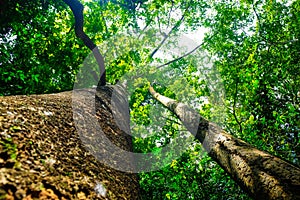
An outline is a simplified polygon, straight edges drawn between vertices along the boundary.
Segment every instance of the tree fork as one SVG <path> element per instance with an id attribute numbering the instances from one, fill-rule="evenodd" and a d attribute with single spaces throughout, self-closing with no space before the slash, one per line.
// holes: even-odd
<path id="1" fill-rule="evenodd" d="M 83 30 L 83 26 L 84 22 L 83 12 L 84 6 L 77 0 L 63 0 L 70 8 L 72 11 L 75 18 L 75 32 L 77 37 L 81 39 L 88 48 L 92 51 L 100 70 L 100 79 L 98 83 L 98 87 L 106 85 L 106 74 L 104 62 L 104 59 L 100 52 L 98 48 Z"/>
<path id="2" fill-rule="evenodd" d="M 249 195 L 255 199 L 268 199 L 272 200 L 285 199 L 300 199 L 300 169 L 297 167 L 279 158 L 255 148 L 249 144 L 227 133 L 215 124 L 206 120 L 195 111 L 184 104 L 159 94 L 150 86 L 149 90 L 153 97 L 161 103 L 177 116 L 188 130 L 192 132 L 192 128 L 197 122 L 198 128 L 195 138 L 201 142 L 208 153 Z"/>

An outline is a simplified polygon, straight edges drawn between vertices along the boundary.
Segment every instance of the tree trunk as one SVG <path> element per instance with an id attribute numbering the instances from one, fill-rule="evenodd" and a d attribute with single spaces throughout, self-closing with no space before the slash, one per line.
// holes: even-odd
<path id="1" fill-rule="evenodd" d="M 56 94 L 30 95 L 0 97 L 0 197 L 7 199 L 30 199 L 34 198 L 45 199 L 139 199 L 139 182 L 136 174 L 120 171 L 106 165 L 99 157 L 103 151 L 101 144 L 89 143 L 83 139 L 92 136 L 91 132 L 84 134 L 78 130 L 80 121 L 78 112 L 87 107 L 91 108 L 96 104 L 96 115 L 89 116 L 97 119 L 105 135 L 117 145 L 126 150 L 132 150 L 130 138 L 116 124 L 112 115 L 111 94 L 113 90 L 112 86 L 106 86 L 100 88 L 96 93 L 96 102 L 94 90 L 77 90 L 73 92 L 65 92 Z M 94 104 L 84 105 L 88 101 L 81 101 L 83 105 L 73 103 L 93 93 Z M 127 121 L 128 109 L 117 118 L 124 117 L 124 123 L 129 128 Z M 129 166 L 134 163 L 130 158 L 126 158 Z M 92 140 L 97 141 L 96 132 Z M 83 96 L 74 95 L 74 92 Z M 94 151 L 90 151 L 92 147 Z"/>
<path id="2" fill-rule="evenodd" d="M 215 124 L 208 121 L 202 117 L 194 110 L 185 105 L 167 97 L 161 95 L 154 91 L 154 89 L 150 86 L 150 92 L 156 100 L 160 102 L 171 111 L 176 114 L 185 126 L 191 133 L 195 133 L 195 138 L 199 140 L 212 158 L 253 198 L 261 200 L 270 199 L 300 199 L 300 169 L 297 167 L 279 158 L 257 149 L 242 140 L 238 139 L 227 133 Z M 196 132 L 194 127 L 197 127 Z"/>

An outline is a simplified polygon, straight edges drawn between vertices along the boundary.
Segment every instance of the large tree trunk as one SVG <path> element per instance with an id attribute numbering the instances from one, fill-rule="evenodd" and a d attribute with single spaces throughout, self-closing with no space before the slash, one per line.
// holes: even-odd
<path id="1" fill-rule="evenodd" d="M 79 111 L 85 112 L 96 104 L 96 113 L 89 112 L 91 118 L 96 118 L 105 135 L 117 145 L 129 152 L 132 148 L 130 139 L 119 127 L 112 116 L 111 94 L 113 90 L 112 86 L 105 86 L 100 88 L 96 93 L 96 102 L 94 90 L 79 90 L 54 94 L 0 97 L 0 197 L 7 199 L 30 199 L 34 198 L 45 199 L 139 199 L 139 182 L 136 174 L 120 171 L 106 165 L 100 159 L 103 152 L 101 141 L 97 142 L 87 143 L 87 138 L 97 141 L 97 134 L 80 132 L 78 124 L 81 120 L 76 117 Z M 92 94 L 94 100 L 92 104 L 86 105 L 87 101 L 81 101 L 81 98 Z M 128 116 L 128 110 L 123 113 L 119 117 L 125 117 L 124 121 L 129 129 Z M 133 161 L 127 156 L 128 165 L 132 165 Z M 77 101 L 83 104 L 73 104 Z M 74 92 L 83 96 L 74 95 Z"/>
<path id="2" fill-rule="evenodd" d="M 297 167 L 279 158 L 257 149 L 242 140 L 238 139 L 227 133 L 215 124 L 208 121 L 201 117 L 197 112 L 186 105 L 161 95 L 154 91 L 154 89 L 150 86 L 150 91 L 154 98 L 156 99 L 178 116 L 187 129 L 193 133 L 195 132 L 195 138 L 199 140 L 212 158 L 253 198 L 261 200 L 272 199 L 276 200 L 283 199 L 300 199 L 300 169 Z M 196 132 L 194 127 L 197 127 Z"/>

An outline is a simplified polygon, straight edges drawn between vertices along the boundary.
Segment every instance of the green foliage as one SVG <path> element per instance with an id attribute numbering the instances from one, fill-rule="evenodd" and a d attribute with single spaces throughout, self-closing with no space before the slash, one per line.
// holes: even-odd
<path id="1" fill-rule="evenodd" d="M 8 157 L 8 159 L 16 160 L 18 151 L 17 149 L 17 145 L 15 144 L 11 138 L 7 138 L 0 141 L 1 149 L 0 147 L 1 151 L 1 154 L 6 154 L 6 155 L 2 157 Z M 13 127 L 12 127 L 13 129 L 15 128 Z"/>
<path id="2" fill-rule="evenodd" d="M 249 199 L 249 197 L 243 193 L 224 171 L 203 152 L 199 145 L 192 147 L 178 159 L 171 162 L 171 164 L 158 171 L 149 172 L 141 175 L 141 183 L 143 199 L 217 199 Z"/>
<path id="3" fill-rule="evenodd" d="M 190 105 L 206 118 L 219 124 L 232 134 L 262 149 L 299 165 L 300 140 L 299 136 L 300 124 L 300 78 L 299 74 L 300 68 L 300 1 L 230 1 L 178 1 L 157 0 L 153 1 L 116 1 L 86 1 L 84 30 L 100 48 L 105 58 L 108 83 L 115 84 L 117 79 L 128 80 L 132 132 L 136 137 L 134 141 L 135 152 L 143 153 L 152 152 L 164 166 L 161 170 L 140 174 L 143 199 L 249 199 L 245 193 L 236 185 L 224 171 L 203 152 L 200 144 L 191 140 L 190 145 L 184 154 L 176 159 L 172 159 L 178 150 L 173 148 L 166 157 L 161 157 L 162 148 L 171 142 L 177 143 L 180 137 L 191 139 L 178 119 L 154 100 L 148 91 L 149 84 L 153 84 L 157 92 Z M 96 83 L 91 71 L 99 75 L 99 69 L 91 53 L 75 35 L 73 26 L 74 20 L 71 11 L 60 1 L 13 1 L 7 0 L 0 8 L 0 82 L 0 95 L 8 95 L 57 92 L 72 89 L 76 74 L 81 70 L 77 80 L 81 87 L 90 87 Z M 184 49 L 178 46 L 179 36 L 199 28 L 206 27 L 209 31 L 206 35 L 202 51 L 215 58 L 213 66 L 205 66 L 208 62 L 201 53 L 195 53 L 170 63 L 166 66 L 161 65 L 187 53 Z M 2 146 L 13 158 L 17 154 L 12 141 L 6 141 Z M 166 35 L 168 39 L 158 48 Z"/>
<path id="4" fill-rule="evenodd" d="M 65 11 L 61 11 L 50 5 L 47 11 L 40 6 L 33 11 L 37 12 L 31 17 L 30 22 L 25 22 L 20 19 L 10 22 L 10 31 L 1 35 L 1 56 L 2 54 L 0 73 L 1 84 L 0 89 L 0 95 L 26 94 L 39 93 L 49 93 L 72 89 L 74 79 L 76 73 L 83 58 L 86 54 L 86 50 L 81 50 L 83 45 L 75 40 L 75 33 L 68 33 L 71 26 L 69 14 Z M 26 11 L 18 9 L 18 12 L 24 13 L 29 11 L 31 7 L 26 7 Z"/>
<path id="5" fill-rule="evenodd" d="M 238 5 L 233 2 L 215 3 L 213 6 L 218 14 L 209 19 L 206 25 L 211 28 L 210 38 L 207 42 L 207 48 L 213 53 L 218 55 L 218 60 L 216 64 L 220 72 L 225 84 L 228 117 L 226 121 L 228 129 L 231 133 L 254 145 L 259 148 L 270 152 L 299 165 L 299 139 L 298 135 L 299 131 L 300 110 L 299 103 L 299 73 L 300 69 L 299 58 L 299 50 L 300 46 L 299 35 L 299 1 L 294 1 L 289 7 L 285 1 L 281 2 L 270 1 L 266 2 L 257 1 L 256 3 L 250 3 L 242 2 Z"/>

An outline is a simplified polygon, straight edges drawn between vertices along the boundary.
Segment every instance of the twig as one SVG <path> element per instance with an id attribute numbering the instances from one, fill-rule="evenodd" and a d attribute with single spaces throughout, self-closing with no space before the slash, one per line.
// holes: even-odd
<path id="1" fill-rule="evenodd" d="M 153 58 L 153 57 L 155 54 L 161 47 L 169 37 L 172 32 L 177 28 L 180 26 L 183 21 L 188 9 L 190 5 L 188 5 L 184 12 L 179 20 L 166 35 L 165 37 L 164 35 L 164 38 L 157 47 L 150 55 L 149 58 Z"/>
<path id="2" fill-rule="evenodd" d="M 187 53 L 177 58 L 167 62 L 168 63 L 165 63 L 157 67 L 158 70 L 160 68 L 166 66 L 175 62 L 184 58 L 185 57 L 186 57 L 192 54 L 193 53 L 202 46 L 205 42 L 202 42 L 202 43 L 195 47 L 194 49 Z"/>
<path id="3" fill-rule="evenodd" d="M 242 135 L 243 129 L 241 123 L 238 119 L 236 113 L 236 108 L 235 110 L 237 97 L 238 91 L 238 78 L 236 79 L 235 90 L 234 102 L 233 109 L 233 115 L 235 119 L 239 126 L 239 130 Z"/>

